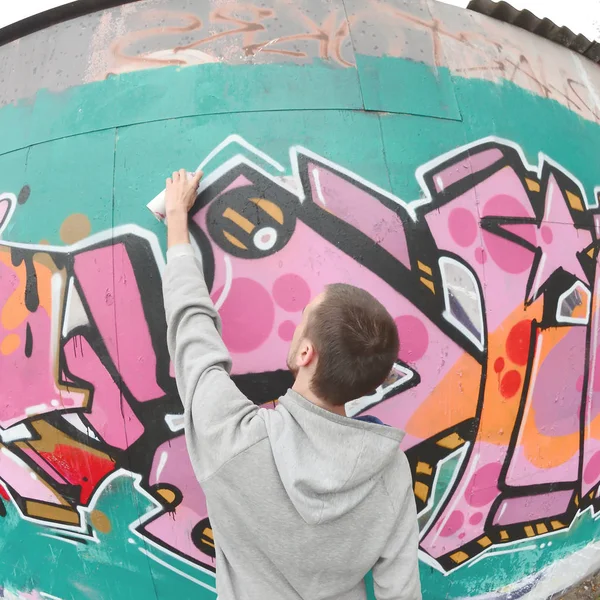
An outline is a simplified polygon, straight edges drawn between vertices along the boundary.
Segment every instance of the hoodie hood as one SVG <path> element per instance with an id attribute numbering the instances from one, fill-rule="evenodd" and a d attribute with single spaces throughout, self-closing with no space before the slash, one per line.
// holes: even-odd
<path id="1" fill-rule="evenodd" d="M 396 455 L 404 433 L 398 429 L 366 421 L 353 419 L 335 414 L 316 406 L 290 389 L 280 400 L 278 407 L 274 410 L 266 410 L 265 421 L 275 463 L 284 488 L 297 511 L 306 522 L 313 525 L 332 521 L 355 508 L 372 490 L 379 480 L 380 476 Z"/>

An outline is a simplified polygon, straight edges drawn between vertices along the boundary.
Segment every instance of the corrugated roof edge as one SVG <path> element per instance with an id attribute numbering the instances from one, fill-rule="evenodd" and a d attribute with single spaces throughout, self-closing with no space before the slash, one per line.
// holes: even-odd
<path id="1" fill-rule="evenodd" d="M 70 20 L 96 12 L 114 7 L 131 3 L 140 0 L 77 0 L 61 5 L 31 16 L 11 24 L 0 29 L 0 46 L 4 45 L 8 43 L 56 24 Z"/>
<path id="2" fill-rule="evenodd" d="M 471 0 L 468 5 L 468 9 L 519 27 L 545 38 L 581 54 L 596 63 L 600 65 L 600 43 L 591 41 L 581 34 L 577 35 L 566 27 L 560 27 L 547 18 L 541 19 L 528 10 L 519 10 L 503 0 L 497 2 L 493 0 Z"/>

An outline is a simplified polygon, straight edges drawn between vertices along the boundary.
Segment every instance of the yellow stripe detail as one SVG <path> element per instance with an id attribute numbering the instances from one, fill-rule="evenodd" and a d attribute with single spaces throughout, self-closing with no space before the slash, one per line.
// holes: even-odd
<path id="1" fill-rule="evenodd" d="M 420 461 L 417 464 L 416 471 L 417 473 L 421 473 L 429 475 L 433 474 L 432 473 L 432 466 L 427 463 Z"/>
<path id="2" fill-rule="evenodd" d="M 486 536 L 478 540 L 478 544 L 485 548 L 492 544 L 492 543 L 489 537 Z"/>
<path id="3" fill-rule="evenodd" d="M 552 520 L 551 523 L 552 528 L 555 530 L 561 529 L 566 527 L 566 525 L 561 522 L 557 520 Z"/>
<path id="4" fill-rule="evenodd" d="M 467 554 L 463 551 L 459 551 L 449 556 L 456 564 L 459 564 L 463 562 L 469 558 L 468 554 Z"/>
<path id="5" fill-rule="evenodd" d="M 276 221 L 280 224 L 283 224 L 284 220 L 283 212 L 276 204 L 271 201 L 259 198 L 250 198 L 250 201 L 255 204 L 263 210 Z"/>
<path id="6" fill-rule="evenodd" d="M 420 277 L 420 281 L 431 290 L 431 292 L 435 294 L 435 287 L 433 282 L 423 277 Z"/>
<path id="7" fill-rule="evenodd" d="M 204 535 L 212 540 L 214 539 L 212 529 L 208 528 L 203 529 L 203 533 Z"/>
<path id="8" fill-rule="evenodd" d="M 527 536 L 527 537 L 531 537 L 535 535 L 535 533 L 532 526 L 529 525 L 524 527 L 524 531 Z"/>
<path id="9" fill-rule="evenodd" d="M 456 448 L 465 443 L 465 440 L 461 437 L 455 432 L 441 439 L 436 442 L 437 445 L 452 450 Z"/>
<path id="10" fill-rule="evenodd" d="M 428 266 L 420 261 L 417 261 L 417 265 L 420 270 L 431 276 L 432 274 L 432 269 Z"/>
<path id="11" fill-rule="evenodd" d="M 504 530 L 503 530 L 501 531 L 500 532 L 500 536 L 501 540 L 508 540 L 509 538 L 509 537 L 508 533 Z"/>
<path id="12" fill-rule="evenodd" d="M 525 178 L 526 184 L 530 191 L 540 192 L 540 184 L 537 182 L 531 179 L 527 178 Z"/>
<path id="13" fill-rule="evenodd" d="M 228 207 L 223 214 L 224 217 L 232 221 L 247 233 L 250 234 L 254 230 L 255 226 L 247 219 L 236 211 Z"/>
<path id="14" fill-rule="evenodd" d="M 425 484 L 421 482 L 416 482 L 414 485 L 414 492 L 417 497 L 424 502 L 427 500 L 429 492 L 429 487 Z"/>
<path id="15" fill-rule="evenodd" d="M 536 525 L 536 529 L 538 534 L 543 534 L 548 532 L 548 530 L 545 524 L 544 523 L 540 523 Z"/>
<path id="16" fill-rule="evenodd" d="M 227 240 L 231 243 L 239 248 L 246 250 L 248 249 L 239 239 L 226 231 L 223 231 L 224 235 Z"/>
<path id="17" fill-rule="evenodd" d="M 573 209 L 579 211 L 583 211 L 584 209 L 582 199 L 578 196 L 568 191 L 566 191 L 567 198 L 569 202 L 569 203 Z"/>

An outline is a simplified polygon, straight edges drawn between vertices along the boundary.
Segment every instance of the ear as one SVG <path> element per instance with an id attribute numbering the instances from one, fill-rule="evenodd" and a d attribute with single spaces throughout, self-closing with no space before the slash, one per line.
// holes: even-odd
<path id="1" fill-rule="evenodd" d="M 296 357 L 296 362 L 298 367 L 307 367 L 311 365 L 315 360 L 317 356 L 314 346 L 311 341 L 305 338 L 300 343 Z"/>

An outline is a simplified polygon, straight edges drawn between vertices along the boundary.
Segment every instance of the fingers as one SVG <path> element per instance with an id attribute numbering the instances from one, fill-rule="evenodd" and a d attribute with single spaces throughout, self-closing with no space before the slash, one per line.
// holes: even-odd
<path id="1" fill-rule="evenodd" d="M 166 186 L 167 188 L 171 186 L 172 184 L 173 183 L 171 178 L 167 178 L 166 181 Z"/>
<path id="2" fill-rule="evenodd" d="M 187 174 L 185 169 L 181 169 L 180 168 L 179 173 L 180 180 L 184 182 L 187 181 Z"/>
<path id="3" fill-rule="evenodd" d="M 192 180 L 192 184 L 197 187 L 201 180 L 203 176 L 203 172 L 199 170 L 194 175 Z"/>
<path id="4" fill-rule="evenodd" d="M 174 171 L 172 175 L 172 179 L 174 183 L 179 181 L 180 177 L 180 172 L 178 171 Z"/>

